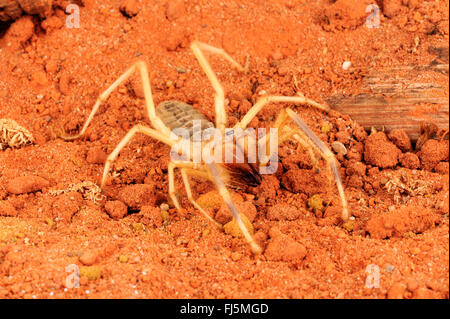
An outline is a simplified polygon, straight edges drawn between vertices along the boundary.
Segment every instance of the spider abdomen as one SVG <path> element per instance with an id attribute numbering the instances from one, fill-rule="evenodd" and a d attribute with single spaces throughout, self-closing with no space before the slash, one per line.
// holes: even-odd
<path id="1" fill-rule="evenodd" d="M 199 121 L 201 127 L 199 127 L 202 131 L 209 128 L 214 127 L 214 124 L 206 119 L 206 118 L 202 113 L 195 109 L 190 105 L 180 101 L 170 100 L 172 101 L 165 101 L 159 104 L 156 109 L 156 114 L 162 121 L 171 131 L 178 128 L 186 129 L 189 133 L 189 136 L 192 137 L 194 128 L 194 121 Z"/>

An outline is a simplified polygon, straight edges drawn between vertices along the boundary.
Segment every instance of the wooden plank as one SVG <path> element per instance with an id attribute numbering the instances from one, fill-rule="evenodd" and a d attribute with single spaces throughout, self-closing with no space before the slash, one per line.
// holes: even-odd
<path id="1" fill-rule="evenodd" d="M 431 64 L 419 66 L 415 65 L 397 66 L 381 69 L 376 69 L 368 71 L 364 79 L 360 94 L 355 96 L 335 95 L 329 98 L 327 102 L 332 108 L 349 115 L 368 130 L 374 127 L 379 130 L 383 128 L 388 131 L 399 128 L 404 129 L 410 136 L 412 140 L 416 141 L 420 134 L 420 123 L 425 122 L 435 123 L 439 129 L 449 129 L 449 112 L 448 79 L 449 70 L 448 57 L 448 48 L 432 48 L 437 57 Z"/>

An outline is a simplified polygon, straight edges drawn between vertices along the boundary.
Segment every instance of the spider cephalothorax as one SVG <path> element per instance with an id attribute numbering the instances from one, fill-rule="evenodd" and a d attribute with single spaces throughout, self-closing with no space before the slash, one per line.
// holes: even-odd
<path id="1" fill-rule="evenodd" d="M 214 182 L 247 241 L 255 253 L 260 253 L 261 249 L 249 233 L 232 201 L 226 186 L 238 188 L 243 185 L 257 185 L 261 183 L 261 171 L 272 172 L 266 169 L 273 160 L 274 151 L 273 140 L 278 145 L 292 138 L 302 145 L 313 158 L 315 150 L 327 161 L 330 176 L 334 176 L 342 204 L 342 220 L 348 220 L 347 203 L 338 170 L 337 162 L 332 153 L 325 145 L 309 128 L 292 109 L 282 109 L 272 125 L 275 130 L 269 132 L 258 140 L 250 134 L 243 133 L 253 118 L 260 112 L 262 108 L 270 103 L 307 104 L 327 112 L 329 109 L 301 95 L 295 96 L 265 96 L 260 98 L 243 117 L 239 122 L 230 129 L 226 129 L 227 122 L 224 91 L 203 52 L 208 52 L 220 55 L 241 72 L 248 72 L 248 59 L 244 68 L 223 50 L 194 40 L 190 47 L 215 90 L 215 125 L 206 119 L 204 115 L 190 105 L 179 101 L 166 101 L 155 107 L 153 100 L 147 66 L 143 61 L 136 62 L 109 87 L 100 95 L 82 129 L 78 135 L 63 138 L 69 140 L 75 139 L 83 135 L 100 106 L 118 86 L 124 83 L 136 71 L 140 72 L 148 115 L 153 128 L 138 124 L 131 129 L 107 158 L 104 169 L 101 188 L 103 188 L 111 166 L 121 150 L 132 138 L 138 132 L 152 137 L 172 147 L 171 160 L 168 165 L 169 195 L 175 207 L 180 211 L 181 207 L 175 193 L 174 170 L 178 169 L 181 174 L 189 201 L 208 219 L 219 227 L 223 226 L 215 221 L 193 198 L 189 182 L 189 176 L 199 177 Z M 202 132 L 210 132 L 196 137 L 196 126 Z M 259 149 L 268 150 L 259 153 Z M 217 157 L 215 151 L 220 151 Z M 256 148 L 258 153 L 254 154 Z"/>

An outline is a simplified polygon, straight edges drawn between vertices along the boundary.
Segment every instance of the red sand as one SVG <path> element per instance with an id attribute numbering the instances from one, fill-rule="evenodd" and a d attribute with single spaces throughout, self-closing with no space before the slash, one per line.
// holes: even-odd
<path id="1" fill-rule="evenodd" d="M 171 206 L 167 215 L 161 214 L 160 204 L 167 202 L 167 166 L 170 148 L 144 136 L 138 136 L 122 152 L 114 165 L 115 176 L 110 178 L 101 201 L 88 200 L 75 191 L 54 196 L 49 191 L 86 181 L 100 183 L 104 159 L 134 123 L 148 123 L 138 77 L 115 92 L 98 113 L 84 138 L 69 143 L 55 137 L 55 131 L 78 132 L 99 94 L 138 58 L 149 64 L 155 103 L 174 98 L 192 104 L 214 121 L 213 90 L 188 47 L 193 38 L 223 48 L 239 61 L 251 56 L 250 72 L 243 76 L 217 57 L 210 60 L 226 90 L 230 124 L 243 116 L 260 93 L 294 95 L 294 74 L 302 94 L 321 103 L 331 94 L 358 94 L 365 69 L 394 65 L 427 64 L 433 59 L 428 46 L 448 46 L 448 1 L 382 1 L 381 28 L 369 29 L 364 25 L 368 14 L 364 11 L 369 1 L 349 0 L 327 1 L 170 1 L 156 1 L 82 0 L 80 29 L 65 28 L 65 1 L 60 0 L 54 14 L 43 21 L 27 15 L 13 23 L 0 39 L 0 118 L 12 118 L 33 133 L 36 145 L 0 151 L 0 298 L 408 298 L 449 298 L 448 140 L 429 140 L 418 154 L 410 148 L 401 131 L 387 136 L 381 132 L 369 137 L 349 117 L 333 112 L 326 114 L 307 107 L 293 107 L 327 145 L 338 139 L 349 152 L 338 157 L 353 220 L 342 225 L 336 188 L 329 188 L 323 160 L 317 174 L 304 152 L 289 142 L 280 148 L 281 166 L 275 176 L 266 176 L 262 186 L 237 191 L 245 202 L 239 205 L 250 212 L 256 240 L 266 249 L 262 255 L 253 257 L 246 243 L 214 228 L 189 204 L 177 175 L 178 193 L 185 212 L 178 214 Z M 268 127 L 281 106 L 272 105 L 250 124 L 254 127 Z M 80 288 L 71 288 L 69 279 L 72 263 L 80 267 Z M 370 268 L 379 270 L 380 288 L 365 287 Z M 212 184 L 192 180 L 195 197 L 214 189 Z M 320 194 L 324 207 L 313 211 L 307 206 L 309 196 Z M 228 217 L 219 200 L 209 208 L 225 223 Z M 342 71 L 342 62 L 351 61 L 355 71 Z M 448 88 L 448 76 L 435 79 Z M 324 123 L 331 124 L 331 132 L 320 132 Z M 421 43 L 413 50 L 417 36 Z"/>

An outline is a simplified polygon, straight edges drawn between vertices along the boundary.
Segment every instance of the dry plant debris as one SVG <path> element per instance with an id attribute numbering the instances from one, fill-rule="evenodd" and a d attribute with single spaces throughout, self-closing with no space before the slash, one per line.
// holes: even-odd
<path id="1" fill-rule="evenodd" d="M 31 133 L 26 129 L 21 126 L 13 120 L 9 119 L 0 119 L 0 151 L 8 147 L 13 148 L 19 148 L 25 145 L 29 144 L 33 144 L 34 139 Z"/>
<path id="2" fill-rule="evenodd" d="M 102 201 L 105 197 L 105 195 L 101 194 L 101 190 L 99 186 L 94 183 L 90 181 L 85 181 L 83 182 L 74 184 L 70 184 L 66 189 L 60 190 L 50 190 L 49 193 L 55 196 L 66 193 L 73 192 L 77 192 L 81 194 L 85 200 L 89 200 L 95 203 Z"/>

